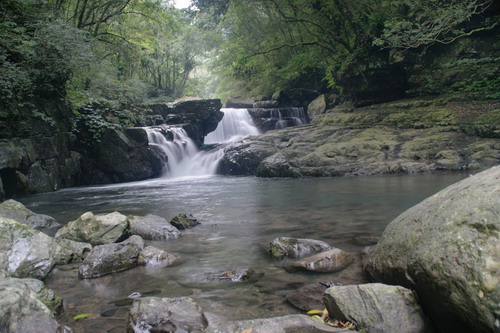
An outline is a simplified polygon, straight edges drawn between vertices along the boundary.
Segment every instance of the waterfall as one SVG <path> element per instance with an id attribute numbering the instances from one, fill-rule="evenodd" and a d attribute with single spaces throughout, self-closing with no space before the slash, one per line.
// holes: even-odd
<path id="1" fill-rule="evenodd" d="M 145 128 L 148 136 L 149 145 L 154 146 L 167 156 L 167 162 L 164 167 L 163 176 L 175 178 L 173 177 L 197 176 L 212 175 L 216 173 L 218 163 L 223 155 L 223 151 L 219 150 L 207 152 L 203 151 L 199 151 L 192 139 L 188 135 L 184 129 L 175 127 L 156 127 L 154 128 Z M 169 139 L 165 136 L 168 135 Z"/>
<path id="2" fill-rule="evenodd" d="M 224 108 L 220 110 L 224 113 L 223 119 L 219 123 L 215 131 L 208 134 L 205 138 L 204 142 L 205 144 L 224 143 L 236 141 L 245 137 L 260 134 L 258 129 L 254 125 L 252 118 L 246 109 Z"/>
<path id="3" fill-rule="evenodd" d="M 288 107 L 290 108 L 275 109 L 271 109 L 270 114 L 272 118 L 277 118 L 277 121 L 275 125 L 275 129 L 281 129 L 292 126 L 296 126 L 306 124 L 307 122 L 306 116 L 303 107 Z"/>

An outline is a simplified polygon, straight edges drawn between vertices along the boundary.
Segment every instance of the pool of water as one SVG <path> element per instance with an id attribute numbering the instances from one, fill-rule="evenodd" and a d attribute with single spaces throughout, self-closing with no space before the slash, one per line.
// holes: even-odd
<path id="1" fill-rule="evenodd" d="M 60 320 L 73 328 L 75 332 L 121 332 L 125 330 L 128 310 L 132 301 L 126 297 L 133 292 L 163 297 L 190 296 L 206 311 L 230 320 L 236 320 L 289 314 L 301 312 L 286 302 L 285 295 L 300 286 L 321 281 L 332 281 L 346 284 L 363 282 L 360 257 L 361 249 L 379 237 L 388 223 L 403 211 L 443 188 L 463 178 L 462 174 L 440 174 L 436 175 L 413 175 L 292 179 L 266 179 L 251 177 L 226 177 L 220 176 L 172 179 L 168 178 L 114 185 L 65 189 L 57 192 L 22 197 L 17 199 L 33 211 L 50 215 L 62 223 L 73 220 L 85 212 L 102 213 L 118 211 L 124 214 L 138 215 L 155 214 L 170 219 L 178 213 L 192 213 L 202 224 L 184 232 L 180 239 L 147 243 L 179 255 L 183 260 L 174 266 L 158 269 L 141 267 L 91 280 L 79 280 L 77 276 L 78 264 L 56 267 L 45 280 L 48 287 L 53 289 L 65 300 L 65 312 Z M 332 274 L 302 273 L 289 273 L 283 269 L 283 262 L 271 258 L 265 249 L 270 240 L 281 236 L 319 239 L 344 250 L 356 257 L 355 262 L 345 270 Z M 262 275 L 259 279 L 241 283 L 208 280 L 207 273 L 237 268 L 250 268 Z M 89 317 L 74 322 L 73 316 L 89 312 Z"/>

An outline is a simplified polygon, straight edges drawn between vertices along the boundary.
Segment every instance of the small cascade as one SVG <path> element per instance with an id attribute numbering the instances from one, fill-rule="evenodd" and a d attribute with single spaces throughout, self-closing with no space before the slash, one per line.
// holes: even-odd
<path id="1" fill-rule="evenodd" d="M 156 147 L 159 150 L 167 157 L 167 163 L 165 164 L 163 172 L 164 176 L 173 178 L 177 177 L 215 175 L 218 165 L 219 160 L 223 157 L 223 151 L 219 150 L 207 152 L 203 151 L 199 151 L 192 139 L 188 135 L 184 129 L 176 127 L 156 127 L 154 128 L 145 128 L 148 136 L 149 144 Z"/>
<path id="2" fill-rule="evenodd" d="M 255 126 L 252 118 L 246 109 L 224 108 L 220 110 L 224 113 L 223 119 L 219 123 L 215 131 L 208 134 L 205 138 L 204 143 L 207 144 L 224 143 L 236 141 L 245 137 L 260 134 L 259 130 Z"/>
<path id="3" fill-rule="evenodd" d="M 275 129 L 282 129 L 287 127 L 296 126 L 302 125 L 307 123 L 306 113 L 302 107 L 288 107 L 290 108 L 275 109 L 271 109 L 270 112 L 271 117 L 277 119 L 275 126 Z"/>

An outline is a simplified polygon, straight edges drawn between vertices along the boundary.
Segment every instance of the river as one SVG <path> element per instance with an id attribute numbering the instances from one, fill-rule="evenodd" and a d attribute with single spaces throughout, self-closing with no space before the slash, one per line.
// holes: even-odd
<path id="1" fill-rule="evenodd" d="M 275 316 L 302 312 L 285 302 L 285 295 L 300 286 L 321 281 L 332 281 L 346 284 L 363 282 L 360 259 L 360 250 L 379 237 L 388 223 L 403 211 L 439 190 L 463 178 L 462 174 L 441 174 L 436 175 L 412 175 L 292 179 L 265 179 L 253 177 L 229 177 L 219 176 L 176 178 L 161 178 L 147 181 L 114 185 L 73 188 L 60 191 L 16 198 L 33 211 L 50 215 L 62 223 L 73 220 L 85 212 L 104 213 L 115 211 L 135 215 L 156 214 L 169 219 L 181 212 L 192 213 L 202 224 L 182 233 L 180 239 L 148 243 L 181 256 L 183 261 L 173 266 L 157 269 L 141 267 L 91 280 L 77 280 L 78 263 L 56 267 L 44 282 L 64 298 L 65 312 L 60 321 L 74 328 L 74 332 L 121 332 L 125 330 L 128 309 L 132 301 L 126 297 L 133 292 L 163 297 L 190 296 L 206 311 L 230 320 Z M 281 236 L 319 239 L 350 253 L 357 259 L 348 269 L 333 274 L 289 273 L 283 269 L 283 263 L 270 257 L 264 249 L 272 239 Z M 208 281 L 205 274 L 235 268 L 250 268 L 262 275 L 259 279 L 241 283 Z M 71 317 L 88 312 L 89 317 L 75 321 Z"/>

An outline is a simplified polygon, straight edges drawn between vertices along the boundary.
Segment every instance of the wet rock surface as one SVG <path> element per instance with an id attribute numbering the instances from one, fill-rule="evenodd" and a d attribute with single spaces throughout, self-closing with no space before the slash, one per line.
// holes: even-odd
<path id="1" fill-rule="evenodd" d="M 144 239 L 149 240 L 159 240 L 174 239 L 180 236 L 178 229 L 171 224 L 165 219 L 161 217 L 156 215 L 149 214 L 145 216 L 133 216 L 129 217 L 130 227 L 130 232 L 131 234 L 140 236 Z"/>
<path id="2" fill-rule="evenodd" d="M 207 273 L 206 276 L 208 280 L 222 281 L 239 282 L 243 282 L 251 280 L 256 280 L 263 275 L 259 274 L 252 269 L 244 268 L 235 269 L 226 271 L 214 272 Z"/>
<path id="3" fill-rule="evenodd" d="M 431 328 L 421 308 L 418 304 L 415 294 L 410 290 L 400 286 L 392 286 L 380 284 L 364 284 L 360 285 L 338 286 L 331 287 L 325 291 L 323 299 L 330 317 L 343 321 L 349 321 L 355 324 L 358 329 L 370 332 L 397 332 L 420 333 L 430 332 Z"/>
<path id="4" fill-rule="evenodd" d="M 273 240 L 268 246 L 268 251 L 273 257 L 278 258 L 282 258 L 286 257 L 293 258 L 298 258 L 303 257 L 308 255 L 325 251 L 330 250 L 332 247 L 325 242 L 317 240 L 285 237 L 280 237 Z"/>
<path id="5" fill-rule="evenodd" d="M 180 230 L 188 229 L 200 224 L 200 222 L 191 214 L 187 214 L 183 213 L 175 216 L 170 222 L 173 226 Z"/>
<path id="6" fill-rule="evenodd" d="M 295 307 L 301 310 L 306 311 L 317 309 L 323 309 L 324 307 L 322 300 L 323 294 L 327 288 L 324 284 L 316 283 L 314 284 L 310 284 L 297 289 L 286 295 L 286 300 Z"/>
<path id="7" fill-rule="evenodd" d="M 82 279 L 96 278 L 105 275 L 126 270 L 137 266 L 140 252 L 142 251 L 145 245 L 143 239 L 135 235 L 120 243 L 107 244 L 103 245 L 95 246 L 87 256 L 78 270 L 78 276 Z"/>
<path id="8" fill-rule="evenodd" d="M 500 236 L 500 167 L 497 166 L 454 184 L 435 194 L 403 213 L 388 225 L 374 251 L 367 265 L 366 270 L 372 280 L 390 284 L 400 284 L 416 291 L 424 311 L 430 316 L 434 326 L 441 332 L 492 332 L 499 329 L 499 320 L 498 305 L 500 301 L 499 287 L 500 279 L 498 267 L 500 248 L 498 240 Z"/>
<path id="9" fill-rule="evenodd" d="M 80 242 L 85 242 L 94 245 L 101 245 L 116 242 L 124 239 L 127 237 L 129 230 L 129 221 L 126 216 L 116 212 L 104 215 L 99 215 L 95 216 L 92 212 L 86 212 L 77 219 L 77 220 L 70 222 L 57 231 L 55 238 L 64 238 Z"/>
<path id="10" fill-rule="evenodd" d="M 208 326 L 208 322 L 200 307 L 191 298 L 185 297 L 170 298 L 150 297 L 145 297 L 134 301 L 129 314 L 129 321 L 127 331 L 131 333 L 140 332 L 202 332 Z"/>
<path id="11" fill-rule="evenodd" d="M 167 252 L 153 246 L 147 246 L 139 253 L 138 260 L 138 265 L 144 265 L 154 267 L 166 267 L 171 265 L 181 260 L 180 257 L 172 253 Z"/>
<path id="12" fill-rule="evenodd" d="M 334 272 L 341 271 L 352 263 L 353 263 L 354 259 L 351 255 L 340 249 L 335 248 L 330 250 L 323 252 L 317 254 L 294 262 L 290 261 L 285 262 L 284 268 L 288 270 L 293 272 L 295 270 L 304 270 L 314 272 Z"/>

